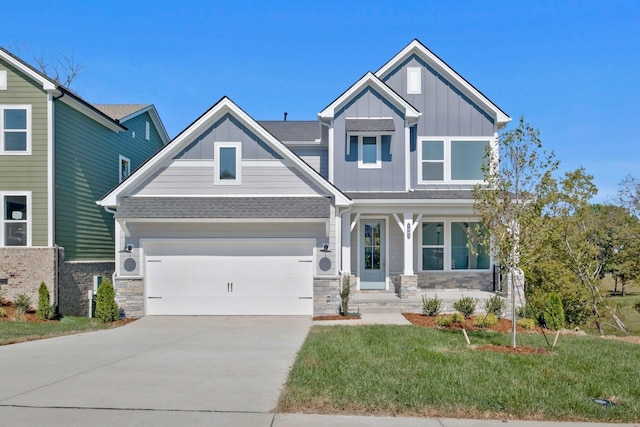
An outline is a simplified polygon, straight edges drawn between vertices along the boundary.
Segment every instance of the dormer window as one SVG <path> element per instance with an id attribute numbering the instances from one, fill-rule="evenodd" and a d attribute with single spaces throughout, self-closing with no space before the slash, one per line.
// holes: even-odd
<path id="1" fill-rule="evenodd" d="M 348 156 L 355 156 L 352 150 L 357 149 L 358 168 L 365 169 L 370 169 L 381 168 L 384 155 L 389 158 L 385 159 L 390 161 L 391 141 L 391 136 L 395 130 L 394 123 L 392 118 L 346 118 L 346 127 L 348 138 L 348 143 L 346 149 Z"/>

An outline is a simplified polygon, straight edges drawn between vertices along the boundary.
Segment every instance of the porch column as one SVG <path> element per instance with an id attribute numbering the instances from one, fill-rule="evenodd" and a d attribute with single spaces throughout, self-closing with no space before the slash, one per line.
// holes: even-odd
<path id="1" fill-rule="evenodd" d="M 413 213 L 411 212 L 405 212 L 404 215 L 403 229 L 404 251 L 404 266 L 403 275 L 414 275 L 413 264 L 414 253 L 413 248 L 413 230 L 414 232 Z"/>
<path id="2" fill-rule="evenodd" d="M 351 249 L 350 245 L 351 235 L 351 217 L 350 212 L 346 212 L 341 214 L 341 231 L 340 235 L 341 241 L 341 270 L 343 274 L 351 275 Z"/>

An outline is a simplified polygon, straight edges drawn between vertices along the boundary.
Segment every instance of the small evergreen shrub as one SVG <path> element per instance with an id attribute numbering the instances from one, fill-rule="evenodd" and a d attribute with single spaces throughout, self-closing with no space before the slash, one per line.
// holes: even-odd
<path id="1" fill-rule="evenodd" d="M 423 294 L 422 299 L 422 308 L 423 314 L 431 317 L 436 316 L 441 313 L 442 307 L 442 300 L 438 298 L 437 294 L 432 298 L 426 298 Z"/>
<path id="2" fill-rule="evenodd" d="M 528 318 L 521 318 L 517 320 L 516 325 L 528 330 L 534 330 L 536 325 L 536 323 L 534 319 Z"/>
<path id="3" fill-rule="evenodd" d="M 39 295 L 38 306 L 36 312 L 36 316 L 40 319 L 45 320 L 49 320 L 53 318 L 53 309 L 50 303 L 50 295 L 48 290 L 44 282 L 41 282 L 39 289 Z"/>
<path id="4" fill-rule="evenodd" d="M 16 311 L 23 314 L 27 312 L 31 306 L 31 302 L 30 297 L 23 293 L 18 295 L 17 296 L 14 302 L 14 307 Z"/>
<path id="5" fill-rule="evenodd" d="M 473 321 L 473 325 L 481 327 L 487 327 L 495 325 L 498 323 L 498 318 L 495 314 L 491 313 L 490 313 L 483 316 L 479 316 L 475 317 Z"/>
<path id="6" fill-rule="evenodd" d="M 456 312 L 452 314 L 452 321 L 453 323 L 460 324 L 464 323 L 465 318 L 464 315 L 458 312 Z"/>
<path id="7" fill-rule="evenodd" d="M 436 317 L 436 325 L 439 326 L 443 327 L 447 327 L 451 326 L 452 322 L 452 316 L 450 315 L 444 315 Z"/>
<path id="8" fill-rule="evenodd" d="M 342 279 L 342 287 L 340 291 L 341 305 L 341 311 L 342 315 L 347 316 L 348 314 L 350 294 L 350 276 L 345 274 Z"/>
<path id="9" fill-rule="evenodd" d="M 639 313 L 640 311 L 640 300 L 639 300 L 635 302 L 634 307 Z"/>
<path id="10" fill-rule="evenodd" d="M 548 329 L 554 330 L 558 330 L 563 328 L 565 324 L 565 319 L 563 306 L 562 301 L 559 295 L 555 292 L 551 292 L 547 298 L 547 303 L 542 315 L 543 320 L 545 325 Z"/>
<path id="11" fill-rule="evenodd" d="M 118 320 L 119 314 L 118 306 L 115 301 L 115 291 L 110 279 L 104 279 L 98 288 L 96 298 L 96 302 L 95 317 L 102 322 L 110 322 Z"/>
<path id="12" fill-rule="evenodd" d="M 506 309 L 506 304 L 503 298 L 498 295 L 494 295 L 484 301 L 485 303 L 485 310 L 487 314 L 493 314 L 499 318 L 501 317 Z"/>
<path id="13" fill-rule="evenodd" d="M 0 307 L 0 317 L 6 317 L 7 315 L 6 310 L 2 307 Z"/>
<path id="14" fill-rule="evenodd" d="M 453 303 L 453 307 L 459 312 L 463 314 L 465 318 L 469 318 L 475 311 L 476 306 L 478 301 L 476 298 L 468 297 L 462 297 L 461 299 Z"/>

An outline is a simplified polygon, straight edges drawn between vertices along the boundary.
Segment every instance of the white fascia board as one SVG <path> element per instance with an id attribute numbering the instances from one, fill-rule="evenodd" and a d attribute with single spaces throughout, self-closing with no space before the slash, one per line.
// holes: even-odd
<path id="1" fill-rule="evenodd" d="M 504 126 L 511 121 L 511 118 L 507 115 L 489 99 L 479 91 L 452 68 L 417 40 L 414 40 L 375 73 L 378 78 L 382 78 L 386 74 L 397 66 L 408 57 L 413 54 L 418 55 L 437 71 L 452 81 L 455 85 L 460 90 L 471 99 L 484 107 L 486 112 L 491 113 L 500 128 Z"/>
<path id="2" fill-rule="evenodd" d="M 393 101 L 404 113 L 406 120 L 410 123 L 415 122 L 421 115 L 421 113 L 372 73 L 370 71 L 322 111 L 317 115 L 321 120 L 326 122 L 334 118 L 336 109 L 358 93 L 366 86 L 371 86 L 384 94 L 386 98 Z"/>
<path id="3" fill-rule="evenodd" d="M 119 123 L 123 123 L 136 117 L 146 112 L 148 112 L 154 125 L 161 137 L 164 146 L 168 143 L 170 139 L 163 123 L 160 118 L 154 105 L 152 104 L 135 112 L 119 119 Z"/>
<path id="4" fill-rule="evenodd" d="M 120 218 L 116 221 L 130 223 L 322 223 L 330 221 L 326 218 Z"/>
<path id="5" fill-rule="evenodd" d="M 200 131 L 216 121 L 225 114 L 230 113 L 237 119 L 247 126 L 258 136 L 268 143 L 287 160 L 290 161 L 308 176 L 312 180 L 334 197 L 336 206 L 347 206 L 351 204 L 351 200 L 326 180 L 282 143 L 274 137 L 227 97 L 225 96 L 160 151 L 102 199 L 97 202 L 101 206 L 118 207 L 120 196 L 143 180 L 147 176 L 171 158 L 187 144 L 192 142 L 193 138 L 198 135 Z"/>
<path id="6" fill-rule="evenodd" d="M 25 74 L 42 85 L 42 89 L 46 91 L 57 91 L 57 85 L 52 81 L 34 70 L 30 67 L 26 65 L 22 61 L 17 59 L 13 56 L 4 51 L 5 50 L 0 49 L 0 58 L 8 62 L 13 66 L 18 69 Z"/>
<path id="7" fill-rule="evenodd" d="M 61 97 L 55 99 L 68 105 L 74 109 L 87 116 L 110 130 L 117 132 L 121 132 L 125 130 L 125 127 L 110 119 L 94 110 L 67 93 L 66 93 Z"/>

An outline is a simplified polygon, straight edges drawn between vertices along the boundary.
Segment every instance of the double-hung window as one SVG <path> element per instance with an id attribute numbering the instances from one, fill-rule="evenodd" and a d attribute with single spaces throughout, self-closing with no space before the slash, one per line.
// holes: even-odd
<path id="1" fill-rule="evenodd" d="M 242 155 L 240 142 L 214 142 L 214 156 L 215 168 L 214 185 L 241 185 L 241 161 Z"/>
<path id="2" fill-rule="evenodd" d="M 27 105 L 0 105 L 0 154 L 25 155 L 31 154 L 31 106 Z"/>
<path id="3" fill-rule="evenodd" d="M 8 193 L 0 194 L 0 198 L 2 203 L 2 227 L 0 233 L 2 237 L 2 246 L 30 246 L 29 224 L 30 206 L 30 194 Z"/>
<path id="4" fill-rule="evenodd" d="M 479 222 L 459 221 L 422 222 L 422 271 L 485 270 L 490 269 L 490 255 L 486 245 L 487 239 L 487 230 Z"/>
<path id="5" fill-rule="evenodd" d="M 450 182 L 460 184 L 476 184 L 484 179 L 483 169 L 487 161 L 486 152 L 491 143 L 491 138 L 468 138 L 454 137 L 440 138 L 424 137 L 419 139 L 418 148 L 418 157 L 419 161 L 418 170 L 418 178 L 419 184 L 429 184 Z"/>

